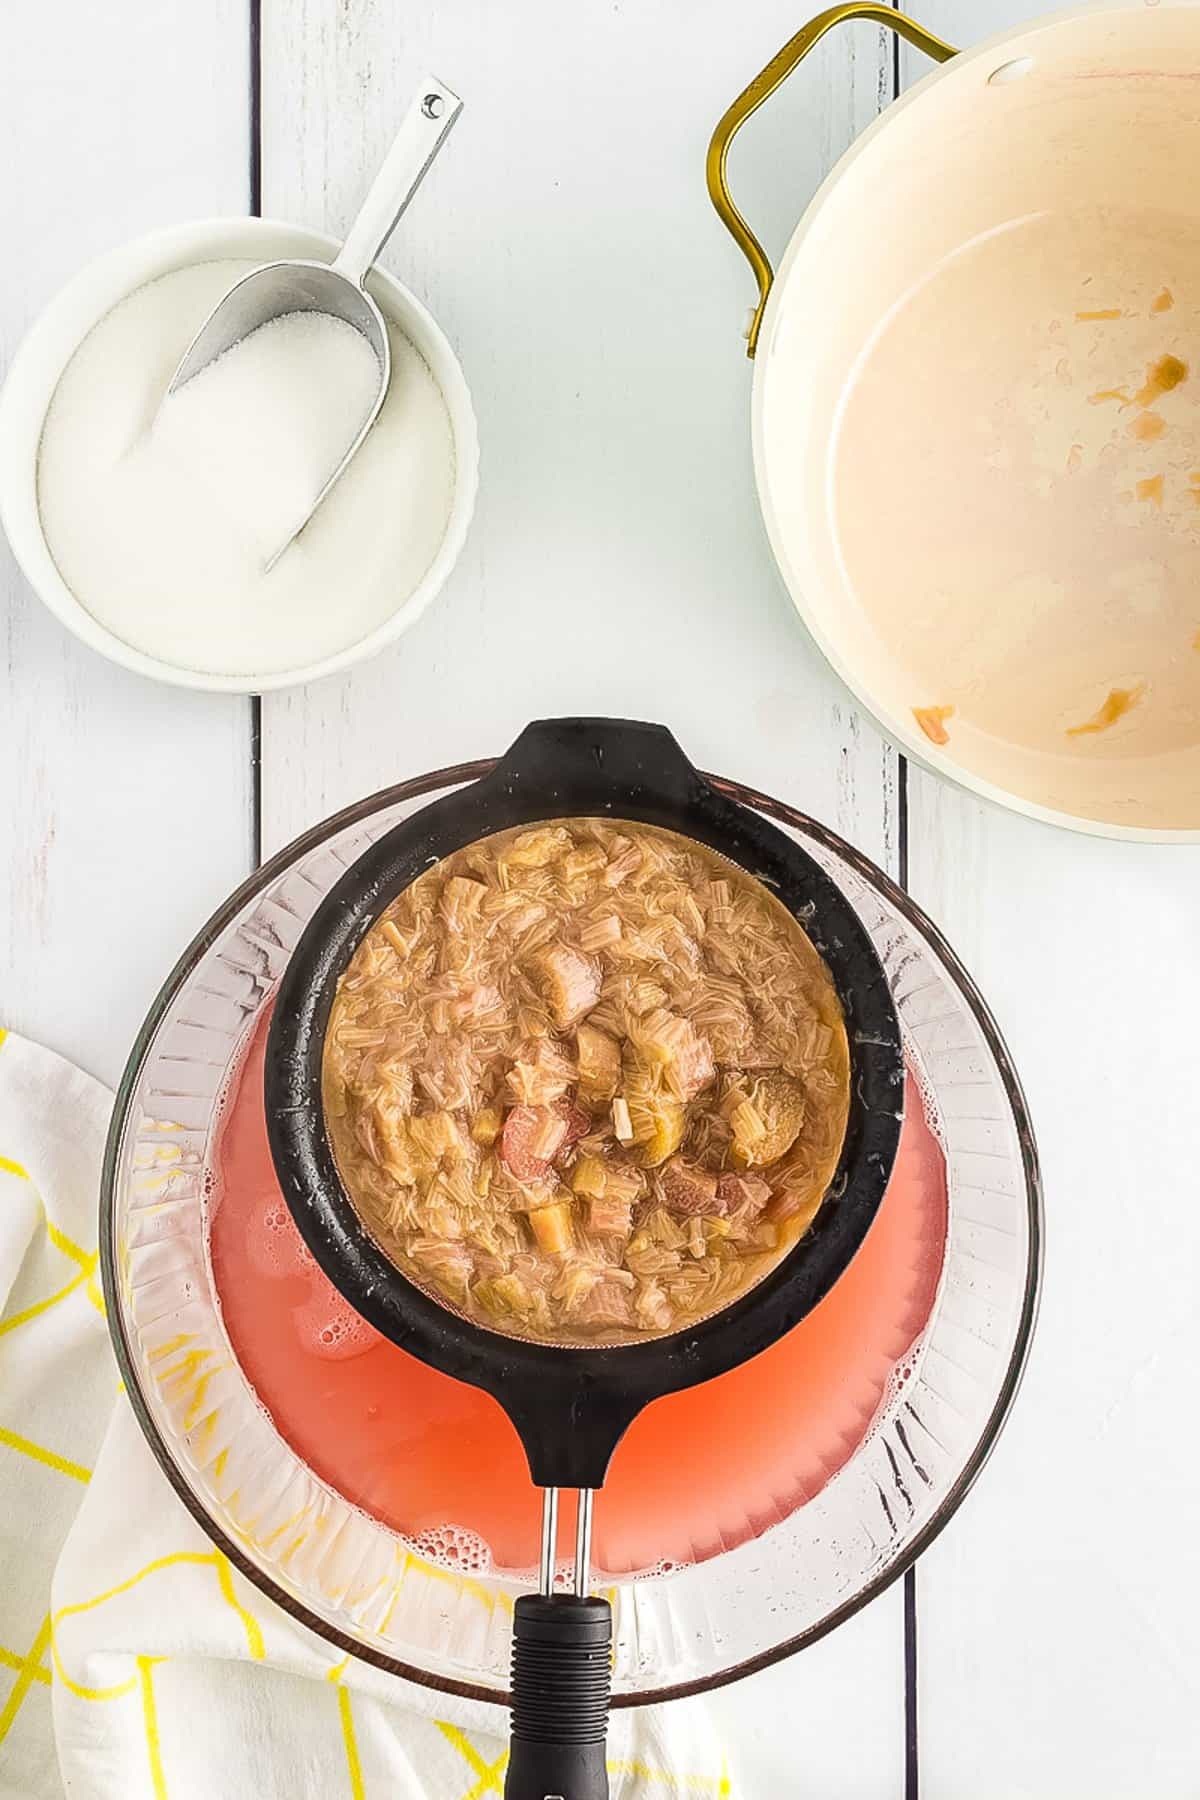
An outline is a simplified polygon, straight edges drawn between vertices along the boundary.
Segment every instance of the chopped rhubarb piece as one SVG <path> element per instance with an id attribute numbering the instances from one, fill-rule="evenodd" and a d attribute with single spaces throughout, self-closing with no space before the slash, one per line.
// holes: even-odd
<path id="1" fill-rule="evenodd" d="M 677 1099 L 690 1101 L 711 1083 L 715 1075 L 715 1065 L 710 1043 L 688 1020 L 661 1007 L 642 1020 L 637 1033 L 638 1053 L 644 1062 L 662 1067 L 668 1087 Z"/>
<path id="2" fill-rule="evenodd" d="M 635 1310 L 639 1323 L 649 1330 L 667 1331 L 673 1323 L 673 1311 L 667 1296 L 657 1282 L 651 1279 L 641 1283 L 635 1302 Z"/>
<path id="3" fill-rule="evenodd" d="M 686 1021 L 680 1021 L 682 1028 L 674 1059 L 669 1070 L 668 1078 L 673 1089 L 679 1098 L 686 1101 L 694 1098 L 713 1081 L 716 1072 L 712 1049 L 708 1039 L 698 1032 Z"/>
<path id="4" fill-rule="evenodd" d="M 660 1180 L 664 1199 L 671 1211 L 688 1215 L 715 1214 L 718 1210 L 718 1181 L 716 1176 L 678 1156 L 673 1158 L 663 1167 Z"/>
<path id="5" fill-rule="evenodd" d="M 597 1282 L 578 1307 L 577 1319 L 595 1330 L 629 1328 L 634 1324 L 633 1303 L 629 1290 L 610 1277 Z"/>
<path id="6" fill-rule="evenodd" d="M 738 1099 L 736 1089 L 729 1098 L 736 1101 L 729 1114 L 733 1132 L 732 1159 L 737 1168 L 765 1167 L 777 1161 L 792 1147 L 804 1123 L 806 1111 L 806 1094 L 802 1084 L 782 1071 L 774 1070 L 754 1080 L 749 1098 Z"/>
<path id="7" fill-rule="evenodd" d="M 561 1098 L 575 1079 L 575 1066 L 558 1045 L 551 1038 L 542 1038 L 534 1042 L 523 1044 L 520 1057 L 514 1063 L 507 1076 L 508 1086 L 517 1100 L 525 1104 L 542 1105 L 551 1103 Z"/>
<path id="8" fill-rule="evenodd" d="M 636 1159 L 643 1167 L 657 1167 L 680 1148 L 686 1128 L 685 1108 L 673 1096 L 658 1091 L 648 1078 L 634 1072 L 627 1081 L 626 1091 Z"/>
<path id="9" fill-rule="evenodd" d="M 574 1192 L 585 1197 L 599 1198 L 605 1193 L 607 1173 L 605 1163 L 598 1157 L 591 1155 L 582 1155 L 577 1162 L 571 1176 L 571 1184 Z"/>
<path id="10" fill-rule="evenodd" d="M 465 1302 L 471 1277 L 474 1271 L 472 1252 L 460 1242 L 449 1242 L 426 1238 L 416 1238 L 412 1243 L 409 1254 L 420 1275 L 426 1275 L 442 1293 L 458 1304 Z"/>
<path id="11" fill-rule="evenodd" d="M 806 1094 L 802 1084 L 781 1071 L 773 1071 L 757 1079 L 753 1092 L 754 1103 L 765 1123 L 766 1131 L 764 1140 L 755 1145 L 750 1161 L 759 1166 L 765 1166 L 778 1160 L 792 1147 L 803 1125 L 806 1113 Z"/>
<path id="12" fill-rule="evenodd" d="M 744 1207 L 749 1208 L 748 1217 L 756 1216 L 764 1208 L 771 1196 L 771 1190 L 767 1182 L 758 1176 L 727 1173 L 721 1176 L 717 1186 L 718 1215 L 726 1217 Z"/>
<path id="13" fill-rule="evenodd" d="M 500 1156 L 511 1174 L 520 1182 L 542 1178 L 548 1173 L 554 1156 L 561 1148 L 567 1136 L 567 1122 L 548 1106 L 515 1106 L 507 1115 L 500 1140 Z"/>
<path id="14" fill-rule="evenodd" d="M 599 968 L 593 961 L 571 947 L 560 943 L 549 945 L 535 960 L 540 984 L 555 1024 L 561 1028 L 573 1026 L 594 1006 L 599 998 L 602 982 Z"/>
<path id="15" fill-rule="evenodd" d="M 499 1107 L 488 1106 L 481 1109 L 475 1116 L 471 1124 L 471 1135 L 474 1141 L 489 1149 L 495 1142 L 500 1133 L 504 1117 Z"/>
<path id="16" fill-rule="evenodd" d="M 487 891 L 485 884 L 473 879 L 455 876 L 447 880 L 440 898 L 440 907 L 445 923 L 453 929 L 478 916 Z"/>
<path id="17" fill-rule="evenodd" d="M 543 868 L 572 849 L 572 837 L 566 829 L 556 826 L 535 828 L 519 835 L 506 853 L 506 859 L 512 866 L 522 868 Z"/>
<path id="18" fill-rule="evenodd" d="M 619 917 L 614 914 L 609 914 L 597 919 L 589 921 L 581 927 L 579 938 L 580 946 L 585 952 L 593 953 L 617 943 L 621 936 L 621 926 Z"/>
<path id="19" fill-rule="evenodd" d="M 576 1031 L 576 1049 L 579 1077 L 579 1092 L 582 1099 L 598 1104 L 606 1103 L 613 1098 L 619 1085 L 621 1069 L 620 1047 L 614 1038 L 590 1024 L 580 1022 Z"/>
<path id="20" fill-rule="evenodd" d="M 607 1197 L 593 1197 L 589 1202 L 588 1229 L 598 1235 L 628 1238 L 632 1225 L 632 1204 L 628 1201 Z"/>
<path id="21" fill-rule="evenodd" d="M 568 1250 L 572 1244 L 571 1213 L 572 1209 L 569 1201 L 558 1201 L 550 1205 L 540 1207 L 528 1213 L 529 1222 L 539 1249 L 548 1254 L 555 1254 Z"/>
<path id="22" fill-rule="evenodd" d="M 556 1154 L 561 1156 L 589 1133 L 592 1127 L 591 1117 L 583 1108 L 565 1099 L 559 1099 L 550 1110 L 564 1123 L 565 1134 Z"/>
<path id="23" fill-rule="evenodd" d="M 602 878 L 605 885 L 611 888 L 619 887 L 628 876 L 641 868 L 643 859 L 642 850 L 628 839 L 618 838 L 612 843 L 610 860 Z"/>
<path id="24" fill-rule="evenodd" d="M 794 1185 L 783 1185 L 775 1191 L 769 1207 L 768 1218 L 778 1223 L 788 1222 L 798 1227 L 797 1235 L 803 1235 L 820 1207 L 823 1194 L 811 1181 L 798 1182 Z"/>

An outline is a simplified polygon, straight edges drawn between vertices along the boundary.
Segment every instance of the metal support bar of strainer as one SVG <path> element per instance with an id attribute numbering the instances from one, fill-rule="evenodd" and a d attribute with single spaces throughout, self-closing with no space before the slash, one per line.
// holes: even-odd
<path id="1" fill-rule="evenodd" d="M 594 1489 L 589 1488 L 579 1489 L 574 1564 L 574 1592 L 577 1597 L 586 1597 L 590 1587 L 590 1554 L 593 1520 Z M 548 1596 L 554 1591 L 559 1492 L 557 1486 L 543 1489 L 539 1593 Z"/>

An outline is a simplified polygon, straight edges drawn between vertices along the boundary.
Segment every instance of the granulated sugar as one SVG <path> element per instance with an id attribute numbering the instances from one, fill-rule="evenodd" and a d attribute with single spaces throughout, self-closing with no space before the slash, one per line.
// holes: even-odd
<path id="1" fill-rule="evenodd" d="M 392 371 L 387 398 L 369 437 L 310 523 L 268 576 L 264 564 L 289 536 L 347 447 L 370 404 L 378 374 L 374 356 L 354 330 L 324 316 L 292 315 L 254 333 L 159 406 L 178 359 L 206 314 L 250 263 L 228 259 L 171 272 L 128 296 L 93 329 L 66 367 L 48 412 L 39 454 L 38 497 L 44 533 L 61 575 L 83 606 L 126 644 L 181 668 L 218 675 L 268 674 L 303 667 L 353 645 L 389 618 L 419 584 L 443 541 L 456 475 L 453 434 L 442 392 L 415 347 L 390 324 Z"/>
<path id="2" fill-rule="evenodd" d="M 369 414 L 378 389 L 381 369 L 367 340 L 349 324 L 325 314 L 297 312 L 273 320 L 233 346 L 165 400 L 140 451 L 195 485 L 196 504 L 218 508 L 217 528 L 228 527 L 248 537 L 264 562 L 281 549 L 299 526 Z"/>

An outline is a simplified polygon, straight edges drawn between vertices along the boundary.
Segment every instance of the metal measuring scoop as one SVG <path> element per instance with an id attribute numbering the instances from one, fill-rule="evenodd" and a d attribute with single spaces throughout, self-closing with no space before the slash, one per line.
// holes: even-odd
<path id="1" fill-rule="evenodd" d="M 164 397 L 171 395 L 226 351 L 264 325 L 289 313 L 322 312 L 349 324 L 367 340 L 380 367 L 377 394 L 353 440 L 299 523 L 266 564 L 268 572 L 302 531 L 350 463 L 377 418 L 387 393 L 391 369 L 390 345 L 384 316 L 364 285 L 368 273 L 411 200 L 463 107 L 460 97 L 433 76 L 423 81 L 333 265 L 300 259 L 271 262 L 241 277 L 206 318 L 179 362 Z"/>

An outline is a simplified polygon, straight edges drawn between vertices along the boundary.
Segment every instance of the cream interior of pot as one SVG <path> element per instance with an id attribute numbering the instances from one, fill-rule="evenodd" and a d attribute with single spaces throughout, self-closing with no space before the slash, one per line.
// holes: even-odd
<path id="1" fill-rule="evenodd" d="M 1169 4 L 1113 7 L 1052 21 L 949 65 L 870 131 L 817 199 L 784 260 L 758 358 L 755 433 L 760 491 L 777 556 L 797 602 L 835 666 L 896 734 L 933 762 L 1026 803 L 1083 821 L 1157 831 L 1200 828 L 1200 198 L 1187 176 L 1200 143 L 1200 9 Z"/>

